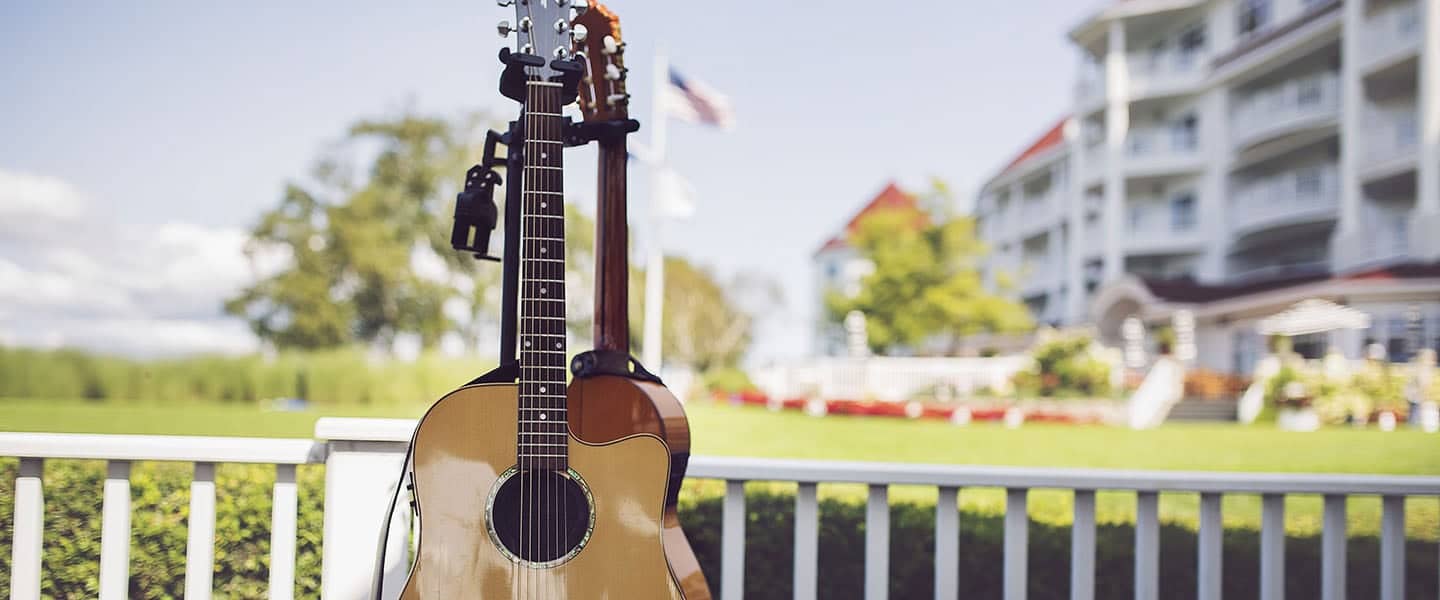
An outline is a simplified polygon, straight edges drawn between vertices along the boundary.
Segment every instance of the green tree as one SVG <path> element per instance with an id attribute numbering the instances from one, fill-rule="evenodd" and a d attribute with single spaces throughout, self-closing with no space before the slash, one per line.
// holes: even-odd
<path id="1" fill-rule="evenodd" d="M 662 342 L 665 362 L 688 365 L 699 373 L 708 373 L 718 369 L 736 366 L 751 344 L 756 317 L 779 302 L 779 291 L 773 284 L 756 276 L 740 275 L 722 283 L 710 270 L 679 257 L 667 257 L 665 261 Z M 632 275 L 630 292 L 632 345 L 638 352 L 642 347 L 643 295 L 644 272 L 638 271 Z"/>
<path id="2" fill-rule="evenodd" d="M 977 266 L 988 250 L 976 237 L 974 222 L 970 217 L 951 215 L 944 207 L 927 212 L 916 209 L 893 209 L 877 211 L 861 221 L 849 239 L 861 256 L 873 264 L 873 271 L 863 278 L 858 293 L 850 297 L 839 290 L 826 291 L 827 318 L 839 324 L 850 311 L 859 311 L 866 316 L 868 343 L 876 352 L 887 353 L 903 348 L 916 348 L 939 341 L 949 353 L 957 353 L 964 337 L 980 333 L 1024 331 L 1034 325 L 1024 305 L 986 290 Z M 928 206 L 951 207 L 949 191 L 938 182 L 927 198 Z"/>
<path id="3" fill-rule="evenodd" d="M 466 169 L 479 158 L 475 134 L 486 121 L 478 115 L 454 120 L 406 114 L 397 117 L 356 122 L 335 152 L 318 161 L 306 183 L 289 184 L 278 206 L 260 216 L 247 250 L 257 264 L 276 259 L 285 265 L 226 301 L 226 312 L 246 318 L 257 335 L 279 348 L 316 349 L 361 342 L 386 347 L 400 334 L 417 335 L 424 347 L 433 347 L 446 332 L 454 331 L 475 342 L 484 325 L 498 319 L 499 299 L 495 293 L 501 269 L 452 250 L 447 243 L 454 198 Z M 569 245 L 572 267 L 589 265 L 593 224 L 589 218 L 572 209 L 567 224 L 574 236 Z M 469 309 L 465 319 L 447 313 L 446 304 L 455 299 Z M 584 268 L 571 270 L 581 287 L 589 280 Z M 361 169 L 345 157 L 369 157 Z M 582 294 L 571 294 L 578 297 L 572 306 L 587 307 Z M 491 246 L 498 252 L 501 244 L 498 234 Z M 416 264 L 429 264 L 431 268 L 416 270 Z M 589 313 L 579 315 L 582 326 Z"/>

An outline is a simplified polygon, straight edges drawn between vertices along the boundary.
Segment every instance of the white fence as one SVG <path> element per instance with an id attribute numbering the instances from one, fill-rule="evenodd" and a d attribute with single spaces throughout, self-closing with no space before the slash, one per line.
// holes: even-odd
<path id="1" fill-rule="evenodd" d="M 1220 599 L 1222 564 L 1221 498 L 1226 494 L 1261 494 L 1260 599 L 1282 599 L 1285 563 L 1284 496 L 1305 493 L 1324 496 L 1321 577 L 1324 600 L 1346 597 L 1346 499 L 1352 495 L 1379 495 L 1382 501 L 1379 599 L 1396 600 L 1405 597 L 1404 500 L 1410 496 L 1440 496 L 1440 477 L 1163 472 L 947 466 L 694 457 L 689 465 L 690 478 L 724 480 L 720 587 L 723 600 L 740 600 L 744 584 L 746 481 L 797 482 L 794 557 L 794 598 L 817 598 L 818 520 L 817 486 L 841 483 L 868 485 L 865 536 L 865 599 L 886 599 L 889 576 L 889 485 L 937 487 L 934 587 L 938 598 L 957 598 L 964 585 L 953 568 L 960 554 L 958 495 L 963 487 L 1006 489 L 1003 554 L 1004 599 L 1021 600 L 1027 595 L 1028 492 L 1033 489 L 1074 490 L 1070 577 L 1073 600 L 1094 599 L 1096 566 L 1096 491 L 1137 492 L 1133 574 L 1137 600 L 1159 598 L 1160 492 L 1199 493 L 1198 597 L 1202 600 Z M 195 463 L 188 533 L 186 599 L 210 598 L 214 540 L 214 467 L 218 462 L 275 464 L 278 476 L 273 491 L 270 598 L 288 598 L 292 595 L 297 503 L 295 465 L 324 463 L 326 468 L 322 597 L 328 600 L 358 600 L 367 596 L 381 518 L 414 421 L 359 419 L 321 419 L 315 441 L 188 437 L 0 433 L 0 456 L 20 457 L 13 528 L 12 599 L 38 599 L 40 594 L 44 491 L 42 468 L 45 459 L 97 459 L 109 461 L 103 496 L 100 599 L 124 599 L 128 585 L 130 521 L 129 465 L 137 461 L 179 461 Z M 403 576 L 408 519 L 399 522 L 390 538 L 388 598 L 394 598 Z"/>
<path id="2" fill-rule="evenodd" d="M 767 367 L 754 370 L 753 377 L 756 383 L 765 393 L 774 398 L 815 397 L 826 399 L 903 401 L 924 393 L 952 393 L 960 397 L 987 390 L 1001 392 L 1007 390 L 1014 375 L 1032 364 L 1029 356 L 1004 356 L 987 358 L 913 357 L 819 358 L 800 363 Z"/>

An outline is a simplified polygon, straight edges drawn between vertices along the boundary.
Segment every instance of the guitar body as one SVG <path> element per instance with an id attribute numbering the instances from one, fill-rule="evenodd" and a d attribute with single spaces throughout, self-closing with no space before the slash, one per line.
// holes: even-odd
<path id="1" fill-rule="evenodd" d="M 419 422 L 414 447 L 414 492 L 420 517 L 420 540 L 415 563 L 400 598 L 407 600 L 463 598 L 502 599 L 534 598 L 658 600 L 677 600 L 684 597 L 668 567 L 662 539 L 667 535 L 667 489 L 671 471 L 671 454 L 659 437 L 642 432 L 596 445 L 568 436 L 568 465 L 588 490 L 588 497 L 571 506 L 591 505 L 588 539 L 575 550 L 572 542 L 560 546 L 563 558 L 525 562 L 503 540 L 505 536 L 502 505 L 521 478 L 511 470 L 517 463 L 516 438 L 520 388 L 506 383 L 464 387 L 440 399 Z M 586 511 L 575 510 L 562 520 L 584 525 Z"/>
<path id="2" fill-rule="evenodd" d="M 670 454 L 669 481 L 665 495 L 663 544 L 672 575 L 688 600 L 709 600 L 711 594 L 697 559 L 680 524 L 677 509 L 678 496 L 690 455 L 690 429 L 681 403 L 665 386 L 656 383 L 615 375 L 600 375 L 574 379 L 567 390 L 571 433 L 588 444 L 603 444 L 625 439 L 636 434 L 651 434 L 664 441 Z"/>

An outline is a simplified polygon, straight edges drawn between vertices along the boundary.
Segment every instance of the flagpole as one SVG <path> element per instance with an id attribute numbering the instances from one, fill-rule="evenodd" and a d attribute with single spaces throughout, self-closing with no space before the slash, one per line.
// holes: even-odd
<path id="1" fill-rule="evenodd" d="M 650 126 L 652 137 L 650 150 L 651 156 L 651 172 L 650 199 L 647 212 L 651 223 L 646 272 L 643 333 L 643 364 L 652 371 L 659 372 L 662 366 L 662 327 L 664 280 L 664 260 L 662 242 L 663 221 L 660 196 L 662 187 L 660 179 L 665 160 L 666 146 L 666 128 L 665 94 L 669 76 L 668 62 L 664 48 L 660 46 L 655 55 L 653 76 L 652 115 Z"/>

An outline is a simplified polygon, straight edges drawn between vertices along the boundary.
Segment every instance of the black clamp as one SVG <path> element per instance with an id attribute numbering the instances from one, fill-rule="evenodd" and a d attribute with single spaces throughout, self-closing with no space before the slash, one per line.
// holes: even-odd
<path id="1" fill-rule="evenodd" d="M 582 146 L 596 141 L 607 143 L 622 140 L 628 135 L 639 130 L 641 124 L 636 120 L 632 119 L 605 121 L 572 123 L 567 119 L 564 133 L 565 143 L 568 147 Z"/>
<path id="2" fill-rule="evenodd" d="M 489 254 L 489 244 L 491 236 L 498 223 L 498 209 L 494 199 L 495 186 L 503 184 L 503 178 L 496 169 L 495 145 L 500 144 L 510 147 L 512 139 L 509 134 L 501 134 L 492 130 L 487 133 L 482 162 L 468 170 L 462 191 L 457 195 L 451 238 L 451 247 L 457 250 L 473 253 L 477 259 L 498 261 L 502 259 Z"/>
<path id="3" fill-rule="evenodd" d="M 531 79 L 525 69 L 546 66 L 545 58 L 533 55 L 513 52 L 507 47 L 500 50 L 500 61 L 506 65 L 501 75 L 500 90 L 503 95 L 517 102 L 525 103 L 528 95 L 527 83 Z M 561 107 L 574 102 L 578 96 L 580 82 L 584 76 L 585 66 L 578 61 L 566 59 L 557 59 L 549 63 L 550 68 L 560 73 L 554 80 L 562 85 Z"/>
<path id="4" fill-rule="evenodd" d="M 607 375 L 619 376 L 663 385 L 662 379 L 645 369 L 638 360 L 624 352 L 604 350 L 592 350 L 576 355 L 571 362 L 571 372 L 577 378 Z"/>

